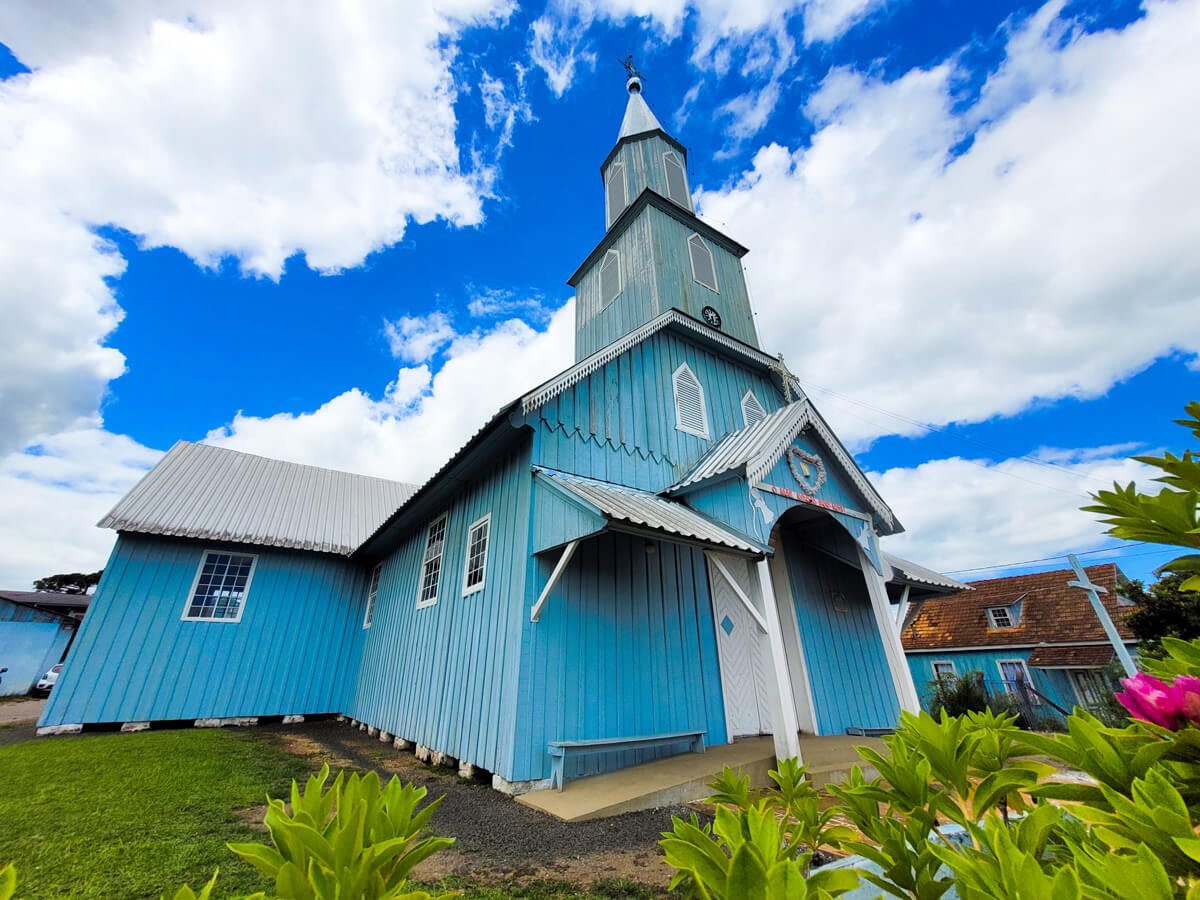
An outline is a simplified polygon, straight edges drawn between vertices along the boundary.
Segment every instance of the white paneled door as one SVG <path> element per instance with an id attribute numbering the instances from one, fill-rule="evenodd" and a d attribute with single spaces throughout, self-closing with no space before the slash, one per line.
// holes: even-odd
<path id="1" fill-rule="evenodd" d="M 770 660 L 766 635 L 731 585 L 725 573 L 732 577 L 746 597 L 754 598 L 749 564 L 740 557 L 714 554 L 709 561 L 709 571 L 727 724 L 731 738 L 771 733 L 768 683 Z"/>

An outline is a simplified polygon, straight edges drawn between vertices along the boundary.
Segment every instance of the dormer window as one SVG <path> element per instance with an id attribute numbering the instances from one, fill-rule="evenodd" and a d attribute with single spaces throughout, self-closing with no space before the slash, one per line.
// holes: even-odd
<path id="1" fill-rule="evenodd" d="M 1017 627 L 1019 623 L 1019 618 L 1015 615 L 1012 607 L 1005 606 L 988 608 L 987 613 L 989 620 L 989 626 L 993 629 L 1009 629 Z"/>
<path id="2" fill-rule="evenodd" d="M 606 195 L 608 222 L 609 228 L 624 210 L 628 203 L 625 167 L 624 162 L 616 161 L 610 166 L 606 178 Z"/>
<path id="3" fill-rule="evenodd" d="M 609 305 L 621 292 L 623 288 L 619 252 L 615 250 L 609 250 L 606 254 L 599 270 L 599 281 L 602 307 Z"/>
<path id="4" fill-rule="evenodd" d="M 766 414 L 765 410 L 756 396 L 752 391 L 748 391 L 741 400 L 742 413 L 745 426 L 748 427 L 762 421 L 766 418 Z"/>
<path id="5" fill-rule="evenodd" d="M 673 383 L 677 422 L 677 429 L 704 439 L 709 437 L 707 414 L 704 389 L 686 362 L 673 373 Z"/>
<path id="6" fill-rule="evenodd" d="M 694 280 L 714 292 L 718 290 L 713 255 L 703 238 L 698 234 L 692 234 L 688 239 L 691 263 Z"/>
<path id="7" fill-rule="evenodd" d="M 691 209 L 684 166 L 678 154 L 673 151 L 667 151 L 663 155 L 666 185 L 668 198 L 687 209 Z"/>

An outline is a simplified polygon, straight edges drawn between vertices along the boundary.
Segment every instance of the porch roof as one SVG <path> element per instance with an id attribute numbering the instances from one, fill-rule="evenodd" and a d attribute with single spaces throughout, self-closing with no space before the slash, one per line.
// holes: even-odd
<path id="1" fill-rule="evenodd" d="M 578 505 L 603 519 L 594 533 L 607 529 L 607 524 L 616 523 L 670 535 L 703 544 L 731 549 L 755 555 L 769 554 L 768 549 L 680 502 L 671 500 L 643 490 L 536 466 L 535 473 L 540 480 L 566 494 Z"/>
<path id="2" fill-rule="evenodd" d="M 1096 645 L 1092 646 L 1075 646 L 1039 647 L 1032 652 L 1028 659 L 1028 666 L 1046 669 L 1058 669 L 1081 668 L 1085 669 L 1102 668 L 1112 663 L 1115 658 L 1115 653 L 1111 645 Z"/>
<path id="3" fill-rule="evenodd" d="M 936 593 L 947 593 L 959 591 L 971 590 L 969 585 L 959 582 L 945 575 L 884 551 L 882 555 L 885 561 L 892 567 L 893 575 L 889 581 L 931 589 Z"/>

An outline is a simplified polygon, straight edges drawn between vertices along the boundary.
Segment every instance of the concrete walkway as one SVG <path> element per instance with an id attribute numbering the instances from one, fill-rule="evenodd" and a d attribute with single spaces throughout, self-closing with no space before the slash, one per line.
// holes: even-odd
<path id="1" fill-rule="evenodd" d="M 531 792 L 517 797 L 518 802 L 568 822 L 575 822 L 700 800 L 711 794 L 710 784 L 726 765 L 750 775 L 752 787 L 765 787 L 771 783 L 767 773 L 775 766 L 774 745 L 770 735 L 707 748 L 704 753 L 685 753 L 644 764 L 568 782 L 562 791 L 550 789 Z M 845 780 L 853 766 L 862 761 L 854 749 L 859 746 L 882 748 L 883 742 L 877 738 L 842 736 L 819 737 L 801 736 L 802 757 L 815 787 Z M 877 774 L 868 769 L 867 775 Z"/>
<path id="2" fill-rule="evenodd" d="M 46 705 L 46 699 L 14 699 L 0 702 L 0 727 L 12 725 L 34 724 L 40 717 Z"/>

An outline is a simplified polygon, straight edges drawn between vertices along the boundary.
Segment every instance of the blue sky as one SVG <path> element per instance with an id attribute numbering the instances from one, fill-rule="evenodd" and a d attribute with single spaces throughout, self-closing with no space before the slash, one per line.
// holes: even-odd
<path id="1" fill-rule="evenodd" d="M 1184 431 L 1169 423 L 1199 391 L 1200 286 L 1197 155 L 1200 15 L 1196 2 L 1042 4 L 769 0 L 736 10 L 688 0 L 523 5 L 460 0 L 397 9 L 325 5 L 301 17 L 270 5 L 182 2 L 47 9 L 15 3 L 0 11 L 0 159 L 14 179 L 0 195 L 0 302 L 21 341 L 0 372 L 4 541 L 0 541 L 0 580 L 17 587 L 48 571 L 102 566 L 111 538 L 92 524 L 177 439 L 212 441 L 258 453 L 420 482 L 499 405 L 570 362 L 570 275 L 604 231 L 599 165 L 613 144 L 626 99 L 620 57 L 635 54 L 654 113 L 689 150 L 689 178 L 703 216 L 751 248 L 745 263 L 767 350 L 781 352 L 910 529 L 892 549 L 944 570 L 970 569 L 1083 551 L 1142 577 L 1170 555 L 1145 546 L 1091 554 L 1114 543 L 1078 508 L 1090 489 L 1144 475 L 1128 454 L 1183 446 Z"/>

